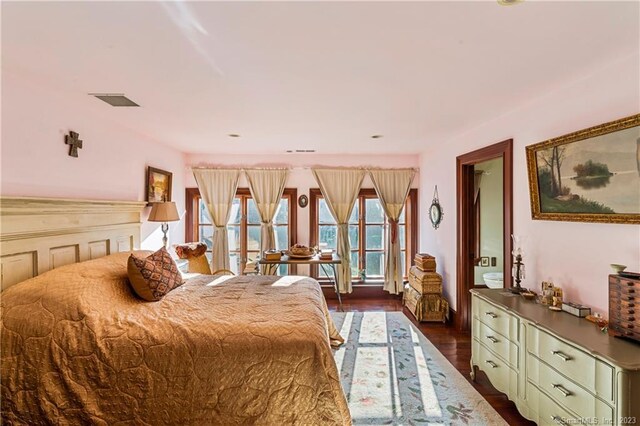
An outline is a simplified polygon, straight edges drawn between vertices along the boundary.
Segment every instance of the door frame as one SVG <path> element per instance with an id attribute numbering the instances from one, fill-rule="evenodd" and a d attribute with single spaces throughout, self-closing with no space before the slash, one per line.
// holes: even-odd
<path id="1" fill-rule="evenodd" d="M 511 235 L 513 231 L 513 139 L 509 139 L 459 156 L 456 160 L 457 228 L 456 307 L 456 328 L 461 331 L 469 331 L 471 319 L 471 299 L 469 291 L 475 285 L 472 281 L 474 270 L 471 258 L 473 249 L 472 242 L 474 215 L 473 207 L 474 173 L 474 164 L 501 157 L 503 158 L 503 237 L 504 263 L 503 268 L 505 288 L 512 286 L 512 246 Z"/>

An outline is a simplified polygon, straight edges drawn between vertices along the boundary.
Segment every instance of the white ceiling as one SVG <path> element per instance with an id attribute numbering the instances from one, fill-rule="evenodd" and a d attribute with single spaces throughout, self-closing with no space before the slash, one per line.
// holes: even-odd
<path id="1" fill-rule="evenodd" d="M 314 149 L 323 153 L 410 153 L 422 151 L 426 144 L 436 144 L 585 74 L 611 60 L 640 50 L 640 2 L 538 2 L 531 0 L 516 6 L 503 7 L 494 2 L 276 2 L 177 2 L 114 2 L 2 3 L 2 72 L 21 73 L 71 95 L 94 92 L 125 93 L 142 108 L 116 108 L 101 104 L 111 120 L 190 153 L 280 153 L 288 149 Z M 88 108 L 102 102 L 86 95 Z M 229 139 L 228 133 L 240 133 L 240 139 Z M 370 139 L 373 134 L 385 135 L 380 139 Z"/>

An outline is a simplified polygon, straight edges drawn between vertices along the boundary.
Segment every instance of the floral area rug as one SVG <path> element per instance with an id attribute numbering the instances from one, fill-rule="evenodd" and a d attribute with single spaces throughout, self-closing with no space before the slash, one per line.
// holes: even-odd
<path id="1" fill-rule="evenodd" d="M 447 360 L 401 312 L 331 312 L 332 317 L 345 342 L 334 354 L 354 424 L 399 425 L 507 425 L 505 421 Z"/>

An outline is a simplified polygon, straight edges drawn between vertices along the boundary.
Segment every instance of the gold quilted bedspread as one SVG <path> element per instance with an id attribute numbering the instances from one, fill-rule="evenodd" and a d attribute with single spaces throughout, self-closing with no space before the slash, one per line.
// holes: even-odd
<path id="1" fill-rule="evenodd" d="M 1 294 L 1 400 L 2 422 L 6 424 L 187 424 L 210 425 L 256 424 L 285 425 L 351 424 L 351 419 L 329 344 L 342 341 L 331 320 L 320 287 L 315 280 L 303 277 L 243 276 L 196 276 L 157 302 L 145 302 L 136 298 L 130 290 L 126 274 L 127 252 L 57 269 L 7 289 Z"/>

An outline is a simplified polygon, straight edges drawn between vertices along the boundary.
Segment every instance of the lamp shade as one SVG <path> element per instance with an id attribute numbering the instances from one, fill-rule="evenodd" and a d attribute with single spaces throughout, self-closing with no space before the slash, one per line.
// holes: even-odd
<path id="1" fill-rule="evenodd" d="M 151 211 L 148 218 L 148 221 L 155 222 L 166 222 L 177 221 L 180 219 L 175 202 L 159 202 L 153 204 Z"/>

